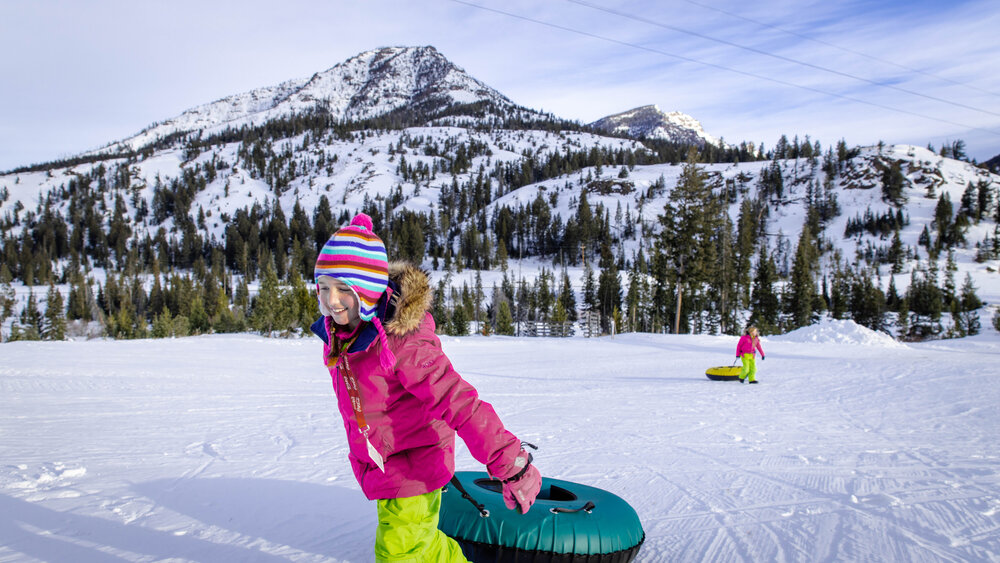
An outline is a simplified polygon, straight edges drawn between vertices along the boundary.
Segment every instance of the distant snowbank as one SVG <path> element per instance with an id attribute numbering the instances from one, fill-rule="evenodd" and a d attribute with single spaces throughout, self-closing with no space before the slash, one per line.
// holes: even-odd
<path id="1" fill-rule="evenodd" d="M 905 344 L 896 341 L 889 335 L 869 329 L 851 320 L 840 320 L 824 319 L 819 323 L 798 329 L 779 336 L 768 337 L 768 340 L 783 342 L 806 343 L 827 343 L 846 344 L 895 348 L 906 348 Z"/>

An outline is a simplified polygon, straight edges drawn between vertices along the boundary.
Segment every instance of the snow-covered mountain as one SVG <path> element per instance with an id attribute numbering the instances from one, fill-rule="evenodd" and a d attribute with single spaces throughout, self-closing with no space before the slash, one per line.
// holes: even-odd
<path id="1" fill-rule="evenodd" d="M 592 128 L 606 133 L 636 138 L 661 139 L 673 142 L 700 144 L 718 144 L 720 140 L 705 132 L 700 122 L 688 115 L 681 112 L 664 113 L 655 105 L 647 105 L 605 117 L 590 124 Z"/>
<path id="2" fill-rule="evenodd" d="M 278 118 L 313 113 L 328 114 L 333 121 L 351 122 L 375 118 L 397 111 L 409 111 L 417 116 L 431 118 L 447 108 L 484 102 L 494 110 L 494 116 L 526 113 L 538 119 L 542 114 L 520 108 L 504 95 L 471 76 L 446 58 L 432 46 L 380 48 L 362 53 L 309 78 L 290 80 L 274 86 L 259 88 L 187 110 L 180 115 L 149 127 L 134 136 L 99 149 L 90 154 L 106 154 L 135 151 L 170 136 L 198 132 L 204 137 L 224 129 L 259 125 Z"/>

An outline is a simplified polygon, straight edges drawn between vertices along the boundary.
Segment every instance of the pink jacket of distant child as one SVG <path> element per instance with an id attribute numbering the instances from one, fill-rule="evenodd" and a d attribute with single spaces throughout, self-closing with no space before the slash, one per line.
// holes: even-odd
<path id="1" fill-rule="evenodd" d="M 761 347 L 759 338 L 754 338 L 749 334 L 744 334 L 739 340 L 736 351 L 736 356 L 739 357 L 745 354 L 750 354 L 755 356 L 755 349 L 760 352 L 761 356 L 764 357 L 765 355 Z"/>
<path id="2" fill-rule="evenodd" d="M 472 456 L 493 472 L 511 466 L 521 449 L 521 442 L 506 429 L 490 404 L 480 399 L 475 388 L 457 373 L 442 349 L 429 308 L 432 293 L 426 273 L 410 265 L 390 264 L 389 273 L 394 298 L 380 300 L 378 314 L 384 325 L 388 345 L 396 360 L 392 369 L 383 368 L 380 361 L 381 342 L 373 325 L 362 325 L 360 334 L 346 353 L 349 368 L 358 380 L 369 440 L 384 460 L 384 473 L 369 455 L 364 435 L 360 431 L 344 379 L 335 363 L 329 368 L 348 439 L 350 463 L 364 494 L 371 500 L 418 496 L 443 487 L 454 474 L 455 433 L 464 440 Z M 329 317 L 323 317 L 313 325 L 313 331 L 324 340 L 324 360 L 339 342 Z"/>

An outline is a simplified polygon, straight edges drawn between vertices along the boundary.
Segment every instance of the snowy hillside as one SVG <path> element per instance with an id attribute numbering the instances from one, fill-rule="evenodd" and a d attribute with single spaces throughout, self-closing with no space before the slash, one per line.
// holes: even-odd
<path id="1" fill-rule="evenodd" d="M 1000 438 L 995 430 L 1000 422 L 1000 339 L 997 334 L 904 346 L 848 321 L 818 325 L 762 341 L 768 359 L 759 363 L 760 386 L 707 380 L 704 369 L 733 362 L 735 336 L 624 335 L 594 339 L 443 338 L 444 347 L 458 369 L 494 407 L 514 434 L 539 446 L 535 462 L 544 475 L 600 487 L 621 496 L 637 510 L 647 537 L 636 561 L 995 561 L 1000 559 Z M 167 340 L 12 343 L 3 345 L 0 396 L 0 561 L 23 563 L 46 561 L 252 561 L 371 562 L 376 508 L 362 496 L 346 459 L 347 445 L 317 341 L 246 336 L 209 336 Z M 483 470 L 460 445 L 459 470 Z"/>
<path id="2" fill-rule="evenodd" d="M 609 242 L 625 287 L 641 250 L 649 260 L 663 228 L 660 219 L 682 176 L 685 146 L 603 136 L 521 107 L 459 69 L 431 47 L 380 49 L 363 53 L 313 77 L 226 98 L 191 110 L 106 149 L 110 153 L 147 147 L 145 151 L 125 157 L 83 159 L 0 176 L 0 221 L 4 259 L 13 275 L 19 308 L 36 289 L 20 280 L 25 272 L 36 273 L 35 288 L 48 282 L 30 260 L 37 251 L 62 292 L 68 293 L 72 237 L 90 284 L 103 284 L 109 271 L 123 273 L 132 249 L 134 274 L 151 287 L 154 255 L 160 269 L 192 270 L 198 254 L 206 262 L 223 253 L 229 293 L 240 278 L 257 277 L 257 246 L 248 258 L 249 277 L 240 269 L 228 235 L 241 213 L 259 222 L 242 234 L 241 243 L 278 245 L 276 236 L 262 242 L 260 231 L 298 207 L 309 222 L 325 197 L 332 217 L 315 234 L 299 241 L 300 249 L 320 244 L 339 221 L 362 209 L 382 215 L 390 226 L 411 211 L 422 225 L 423 260 L 435 283 L 446 279 L 454 289 L 473 285 L 477 273 L 484 280 L 486 307 L 493 298 L 490 288 L 513 276 L 532 284 L 543 271 L 565 270 L 580 303 L 586 262 L 597 263 L 600 243 Z M 650 106 L 608 118 L 607 127 L 646 127 L 629 134 L 658 138 L 657 127 L 678 126 L 697 134 L 700 149 L 717 160 L 698 165 L 714 195 L 729 202 L 723 211 L 736 230 L 744 204 L 761 204 L 752 255 L 763 246 L 778 268 L 777 291 L 788 283 L 798 239 L 816 200 L 836 203 L 815 234 L 822 253 L 814 278 L 818 288 L 842 268 L 870 269 L 879 290 L 905 292 L 914 273 L 930 270 L 928 232 L 940 241 L 941 222 L 966 221 L 952 230 L 964 239 L 938 248 L 937 271 L 945 271 L 950 248 L 955 267 L 937 281 L 960 286 L 968 274 L 986 307 L 982 309 L 983 326 L 990 329 L 991 306 L 1000 303 L 997 212 L 1000 175 L 913 145 L 821 148 L 818 141 L 780 140 L 770 161 L 736 147 L 716 147 L 694 119 Z M 885 261 L 895 233 L 854 225 L 887 214 L 900 217 L 897 264 Z M 567 235 L 586 197 L 593 222 L 608 231 L 581 241 Z M 429 118 L 420 126 L 368 126 L 357 121 L 398 112 Z M 292 255 L 291 235 L 286 232 L 280 249 L 267 248 L 273 257 Z M 470 126 L 458 126 L 447 108 L 469 110 Z M 96 251 L 116 224 L 118 249 Z M 500 258 L 500 216 L 506 217 L 505 258 Z M 937 216 L 943 195 L 950 201 L 947 221 Z M 475 248 L 462 248 L 469 237 L 487 241 Z M 311 111 L 328 116 L 332 121 L 309 122 Z M 893 196 L 887 196 L 886 182 L 896 172 Z M 749 312 L 745 302 L 734 324 L 747 320 Z M 421 114 L 421 108 L 444 108 L 443 113 Z M 468 264 L 470 256 L 481 257 L 486 266 Z M 965 208 L 972 189 L 975 211 Z M 175 258 L 187 248 L 187 261 Z"/>

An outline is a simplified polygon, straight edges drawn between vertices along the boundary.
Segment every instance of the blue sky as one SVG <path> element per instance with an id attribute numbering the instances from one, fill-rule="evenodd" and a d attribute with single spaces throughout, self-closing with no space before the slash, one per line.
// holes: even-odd
<path id="1" fill-rule="evenodd" d="M 996 63 L 1000 48 L 1000 4 L 994 0 L 883 2 L 680 0 L 659 1 L 575 0 L 483 0 L 257 1 L 89 1 L 9 0 L 0 5 L 0 170 L 77 154 L 134 134 L 146 126 L 220 97 L 320 72 L 362 51 L 384 46 L 433 45 L 453 62 L 520 104 L 584 122 L 646 104 L 655 104 L 665 111 L 682 111 L 701 121 L 707 132 L 731 142 L 746 140 L 773 146 L 780 134 L 810 136 L 828 147 L 842 138 L 852 145 L 885 142 L 936 146 L 963 138 L 970 155 L 982 161 L 1000 153 L 1000 75 Z"/>

